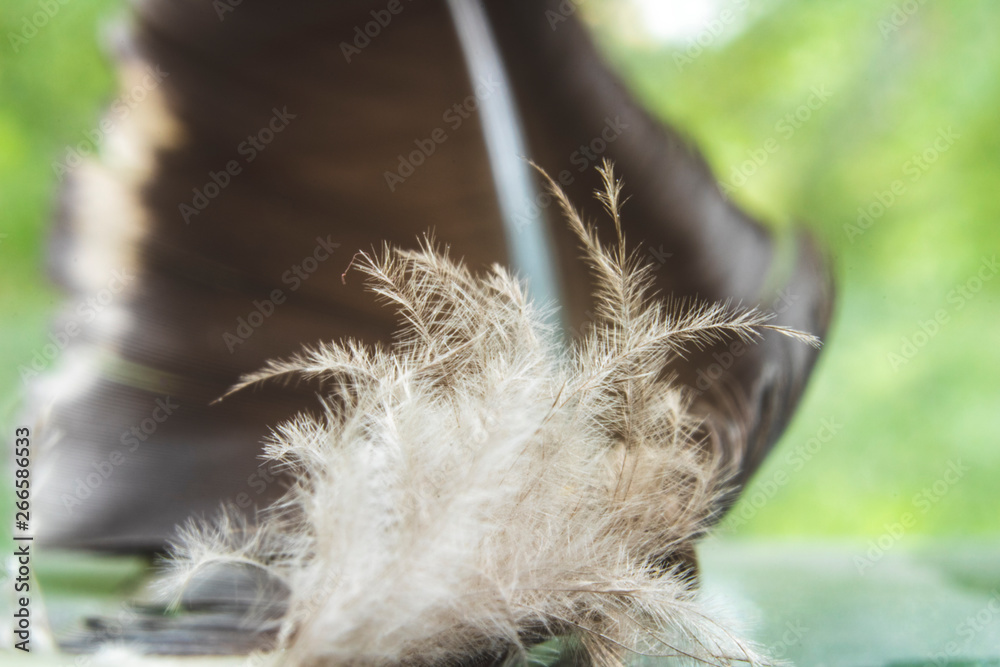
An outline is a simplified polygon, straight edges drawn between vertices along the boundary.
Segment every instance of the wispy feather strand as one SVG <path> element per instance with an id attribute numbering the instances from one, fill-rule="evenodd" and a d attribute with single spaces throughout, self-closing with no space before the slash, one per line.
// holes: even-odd
<path id="1" fill-rule="evenodd" d="M 520 282 L 499 265 L 478 276 L 426 238 L 417 250 L 390 249 L 360 255 L 358 263 L 372 291 L 398 311 L 403 326 L 389 347 L 350 341 L 319 345 L 246 377 L 237 388 L 286 375 L 320 379 L 328 390 L 321 419 L 304 414 L 276 428 L 265 453 L 285 466 L 295 480 L 285 499 L 251 526 L 228 514 L 214 523 L 188 525 L 175 546 L 167 585 L 177 592 L 217 563 L 260 569 L 287 591 L 275 653 L 285 665 L 457 664 L 471 655 L 520 656 L 539 636 L 575 636 L 594 665 L 619 665 L 635 654 L 671 656 L 706 664 L 761 663 L 765 658 L 703 611 L 688 578 L 669 562 L 703 532 L 727 481 L 718 457 L 703 443 L 683 391 L 664 376 L 664 366 L 683 350 L 735 336 L 750 340 L 767 327 L 815 344 L 813 337 L 767 324 L 768 316 L 756 310 L 654 299 L 650 269 L 626 249 L 620 222 L 621 186 L 605 163 L 601 199 L 615 225 L 616 242 L 607 248 L 555 184 L 549 181 L 597 279 L 597 322 L 567 350 Z"/>

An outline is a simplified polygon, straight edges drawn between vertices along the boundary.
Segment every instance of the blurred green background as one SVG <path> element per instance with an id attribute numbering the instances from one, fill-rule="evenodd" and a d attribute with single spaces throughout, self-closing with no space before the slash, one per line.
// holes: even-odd
<path id="1" fill-rule="evenodd" d="M 997 268 L 990 264 L 1000 245 L 1000 43 L 990 26 L 1000 25 L 1000 4 L 981 2 L 735 0 L 731 2 L 591 1 L 581 3 L 609 56 L 650 109 L 680 126 L 695 140 L 738 202 L 774 225 L 804 224 L 814 229 L 832 251 L 837 267 L 839 298 L 834 328 L 804 403 L 791 428 L 729 520 L 729 528 L 739 535 L 878 537 L 910 514 L 906 535 L 993 536 L 1000 534 L 997 481 L 1000 476 L 1000 413 Z M 58 180 L 52 166 L 97 123 L 102 106 L 115 95 L 115 79 L 100 40 L 101 29 L 120 15 L 120 0 L 68 1 L 32 38 L 19 42 L 24 19 L 40 9 L 37 1 L 5 0 L 0 7 L 0 325 L 0 394 L 4 433 L 10 433 L 24 388 L 17 371 L 46 341 L 46 324 L 60 298 L 43 277 L 45 235 Z"/>
<path id="2" fill-rule="evenodd" d="M 1000 25 L 1000 4 L 983 2 L 768 1 L 704 3 L 687 36 L 665 45 L 623 26 L 645 25 L 655 34 L 658 15 L 678 3 L 647 1 L 635 16 L 597 22 L 609 54 L 647 105 L 689 131 L 737 202 L 776 225 L 802 223 L 815 230 L 835 255 L 839 296 L 834 326 L 801 411 L 730 519 L 732 528 L 753 535 L 881 536 L 907 516 L 906 535 L 981 536 L 1000 534 L 1000 382 L 1000 267 L 996 264 L 1000 243 L 1000 43 L 985 27 Z"/>

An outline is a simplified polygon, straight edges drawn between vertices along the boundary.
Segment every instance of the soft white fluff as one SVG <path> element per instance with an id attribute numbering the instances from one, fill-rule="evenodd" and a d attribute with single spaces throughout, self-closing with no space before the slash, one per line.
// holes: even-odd
<path id="1" fill-rule="evenodd" d="M 251 528 L 228 516 L 213 524 L 188 526 L 174 551 L 171 584 L 180 589 L 211 564 L 229 562 L 264 569 L 290 593 L 280 621 L 282 665 L 448 664 L 484 651 L 520 656 L 530 638 L 548 635 L 574 636 L 596 665 L 616 665 L 635 653 L 682 656 L 713 664 L 764 659 L 705 614 L 684 578 L 657 565 L 686 547 L 703 530 L 726 481 L 720 462 L 699 439 L 683 392 L 662 376 L 666 362 L 686 348 L 733 336 L 751 339 L 767 326 L 764 313 L 718 305 L 667 304 L 651 297 L 650 271 L 625 249 L 618 216 L 620 185 L 604 165 L 605 191 L 599 194 L 617 229 L 617 243 L 606 248 L 552 183 L 598 279 L 598 319 L 583 338 L 566 348 L 517 280 L 499 265 L 478 277 L 428 240 L 416 251 L 385 248 L 380 254 L 362 254 L 358 263 L 374 292 L 397 309 L 404 326 L 389 348 L 350 341 L 320 345 L 245 378 L 240 387 L 278 376 L 298 375 L 322 380 L 327 390 L 322 420 L 303 415 L 277 428 L 265 452 L 288 467 L 296 481 L 284 500 Z"/>

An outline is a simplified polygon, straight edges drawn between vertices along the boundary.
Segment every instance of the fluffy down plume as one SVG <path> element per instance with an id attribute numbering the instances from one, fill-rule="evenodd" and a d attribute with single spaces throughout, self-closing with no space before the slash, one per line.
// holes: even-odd
<path id="1" fill-rule="evenodd" d="M 531 644 L 550 636 L 570 637 L 585 664 L 618 665 L 636 655 L 671 656 L 707 664 L 760 663 L 765 659 L 702 610 L 687 574 L 673 565 L 709 523 L 727 481 L 721 462 L 704 443 L 683 391 L 664 377 L 664 366 L 684 349 L 735 336 L 753 340 L 768 323 L 762 312 L 717 305 L 669 304 L 653 298 L 650 270 L 626 249 L 619 222 L 620 186 L 605 163 L 602 199 L 617 232 L 615 243 L 606 247 L 551 180 L 551 184 L 596 276 L 597 319 L 584 336 L 567 347 L 550 325 L 551 319 L 526 297 L 525 287 L 499 265 L 478 276 L 426 238 L 418 250 L 389 249 L 357 257 L 371 290 L 398 310 L 403 326 L 389 348 L 352 341 L 319 345 L 246 377 L 236 389 L 272 378 L 295 376 L 322 380 L 326 391 L 321 419 L 304 414 L 276 428 L 265 454 L 285 465 L 294 480 L 284 500 L 249 525 L 228 514 L 214 523 L 189 524 L 175 545 L 166 584 L 178 591 L 220 563 L 263 571 L 286 595 L 277 614 L 258 614 L 260 625 L 277 624 L 275 658 L 283 666 L 470 664 L 471 658 L 518 660 Z M 812 336 L 777 328 L 813 344 Z"/>

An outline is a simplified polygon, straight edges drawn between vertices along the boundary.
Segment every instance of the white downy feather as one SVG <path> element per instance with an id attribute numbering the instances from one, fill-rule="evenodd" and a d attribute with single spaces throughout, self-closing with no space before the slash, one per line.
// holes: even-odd
<path id="1" fill-rule="evenodd" d="M 683 391 L 662 376 L 665 363 L 686 348 L 734 336 L 750 340 L 768 327 L 766 314 L 717 305 L 669 304 L 651 297 L 650 271 L 625 249 L 618 217 L 621 186 L 605 163 L 603 201 L 617 229 L 616 243 L 605 248 L 551 180 L 552 188 L 581 242 L 598 282 L 598 322 L 567 350 L 540 310 L 526 298 L 524 287 L 501 266 L 476 276 L 428 239 L 415 251 L 384 248 L 380 254 L 361 254 L 359 264 L 374 292 L 398 310 L 404 326 L 390 348 L 349 341 L 317 346 L 245 378 L 238 388 L 276 377 L 297 376 L 322 380 L 327 394 L 322 420 L 305 415 L 277 427 L 265 453 L 285 464 L 296 480 L 285 499 L 250 526 L 229 515 L 214 523 L 188 526 L 175 547 L 166 584 L 176 592 L 211 565 L 226 562 L 265 570 L 288 591 L 277 649 L 284 665 L 454 664 L 475 654 L 520 656 L 533 638 L 554 635 L 575 637 L 595 665 L 618 665 L 637 654 L 673 656 L 707 664 L 760 663 L 766 659 L 704 612 L 683 573 L 661 567 L 705 530 L 727 481 L 721 462 L 701 443 Z M 777 328 L 812 344 L 812 336 Z"/>

